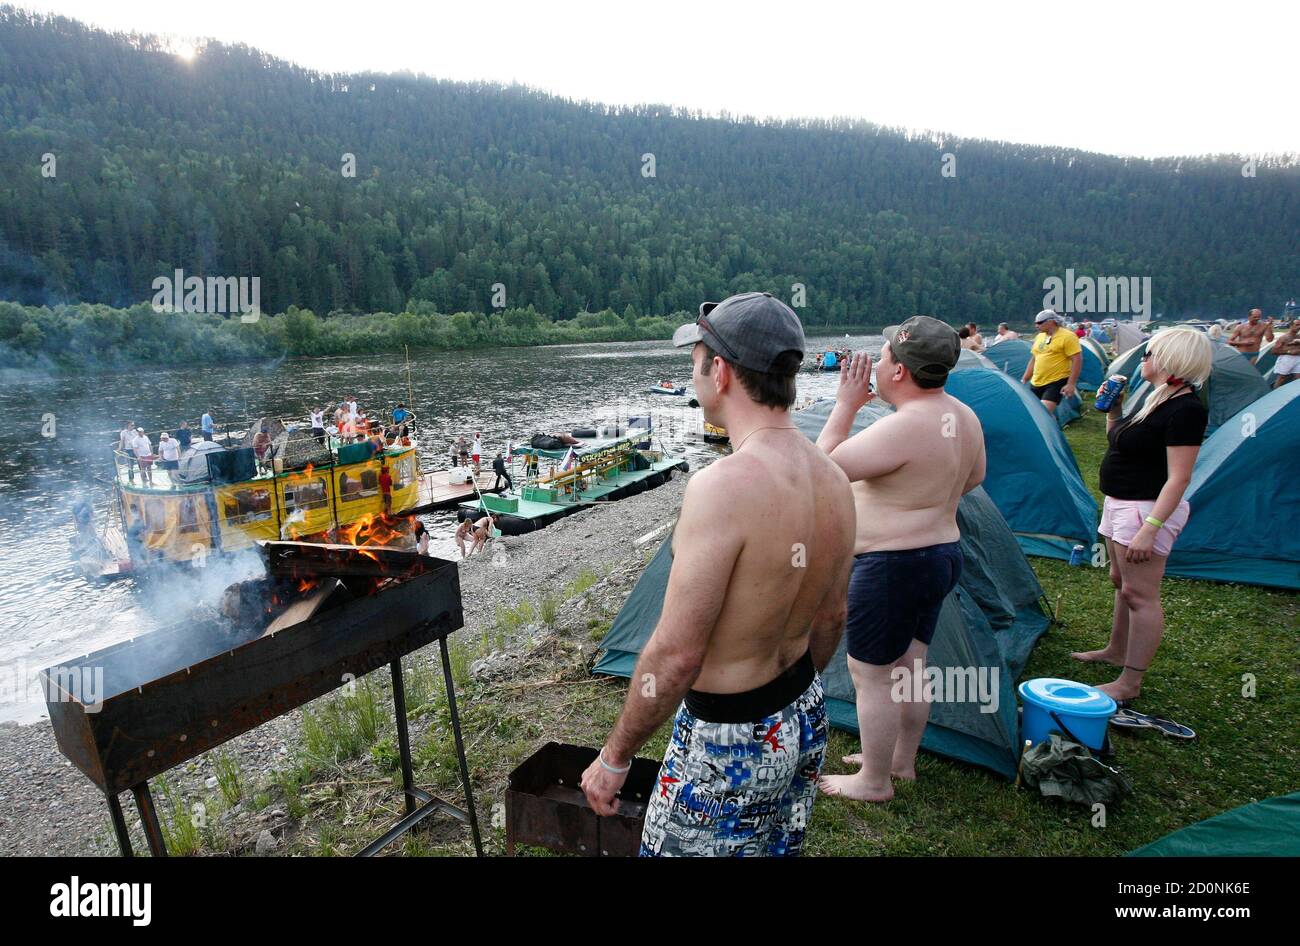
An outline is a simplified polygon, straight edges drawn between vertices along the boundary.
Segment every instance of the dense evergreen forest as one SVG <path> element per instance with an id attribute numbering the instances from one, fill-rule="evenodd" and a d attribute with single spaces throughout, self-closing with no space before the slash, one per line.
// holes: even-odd
<path id="1" fill-rule="evenodd" d="M 1235 316 L 1254 304 L 1273 312 L 1298 288 L 1300 169 L 1291 158 L 1264 159 L 1245 177 L 1240 157 L 1126 159 L 1047 147 L 914 136 L 860 122 L 758 121 L 703 116 L 661 106 L 618 108 L 568 101 L 525 88 L 459 84 L 403 74 L 327 75 L 303 69 L 243 46 L 209 45 L 187 63 L 152 37 L 107 34 L 66 19 L 0 8 L 0 298 L 33 307 L 85 302 L 118 307 L 129 315 L 82 308 L 70 320 L 90 325 L 141 312 L 159 275 L 259 276 L 262 310 L 315 320 L 314 342 L 295 342 L 287 326 L 224 329 L 230 339 L 280 331 L 283 351 L 328 346 L 351 329 L 341 315 L 387 313 L 376 334 L 392 342 L 413 333 L 453 345 L 459 331 L 497 332 L 514 323 L 520 339 L 568 339 L 599 328 L 608 336 L 649 337 L 705 299 L 762 287 L 790 300 L 794 284 L 806 286 L 807 325 L 882 324 L 922 311 L 956 321 L 1023 320 L 1041 305 L 1043 279 L 1065 273 L 1151 276 L 1155 313 Z M 15 316 L 16 306 L 0 317 L 0 346 L 57 349 L 57 323 Z M 942 174 L 945 153 L 955 155 L 955 177 Z"/>

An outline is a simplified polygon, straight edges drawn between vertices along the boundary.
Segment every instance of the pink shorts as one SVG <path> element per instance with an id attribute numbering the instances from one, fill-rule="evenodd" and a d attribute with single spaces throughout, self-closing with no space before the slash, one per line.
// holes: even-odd
<path id="1" fill-rule="evenodd" d="M 1100 534 L 1125 547 L 1129 546 L 1155 505 L 1155 501 L 1140 501 L 1120 500 L 1105 496 L 1100 524 L 1098 530 Z M 1156 533 L 1153 552 L 1165 558 L 1169 555 L 1176 539 L 1186 524 L 1190 513 L 1189 503 L 1184 499 Z"/>

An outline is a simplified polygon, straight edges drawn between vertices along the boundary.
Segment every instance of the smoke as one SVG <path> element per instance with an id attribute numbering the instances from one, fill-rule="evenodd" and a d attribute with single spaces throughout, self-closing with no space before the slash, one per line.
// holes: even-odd
<path id="1" fill-rule="evenodd" d="M 219 606 L 225 590 L 232 584 L 267 577 L 262 556 L 252 548 L 232 553 L 196 557 L 192 563 L 160 563 L 151 567 L 141 580 L 138 605 L 156 615 L 174 615 L 176 621 L 210 619 Z M 165 618 L 160 623 L 167 624 L 174 622 Z"/>

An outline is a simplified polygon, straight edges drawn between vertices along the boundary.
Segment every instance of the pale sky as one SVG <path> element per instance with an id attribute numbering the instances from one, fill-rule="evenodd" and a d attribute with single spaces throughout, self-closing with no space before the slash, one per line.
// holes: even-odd
<path id="1" fill-rule="evenodd" d="M 243 43 L 322 72 L 411 71 L 446 79 L 518 82 L 567 97 L 615 104 L 658 103 L 762 117 L 852 117 L 896 127 L 1141 156 L 1213 153 L 1299 153 L 1300 2 L 1282 2 L 1034 2 L 895 0 L 888 2 L 729 2 L 654 0 L 549 3 L 478 0 L 407 2 L 232 0 L 189 4 L 170 0 L 17 0 L 28 9 L 56 12 L 109 29 L 162 34 Z"/>

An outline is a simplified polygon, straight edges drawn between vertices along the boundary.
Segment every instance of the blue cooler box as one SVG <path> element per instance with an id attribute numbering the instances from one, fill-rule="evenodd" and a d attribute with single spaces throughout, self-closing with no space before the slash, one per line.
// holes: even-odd
<path id="1" fill-rule="evenodd" d="M 1034 744 L 1044 741 L 1050 731 L 1068 729 L 1078 741 L 1095 750 L 1100 750 L 1104 742 L 1108 721 L 1118 709 L 1115 700 L 1093 686 L 1068 680 L 1053 678 L 1038 678 L 1021 683 L 1018 691 L 1023 702 L 1022 741 L 1027 740 Z M 1054 712 L 1060 723 L 1051 716 Z"/>

